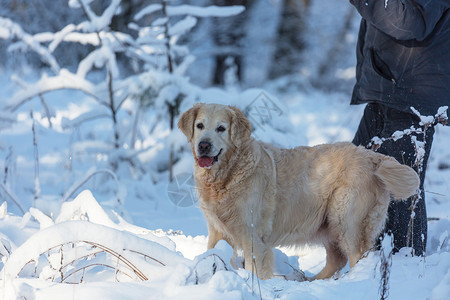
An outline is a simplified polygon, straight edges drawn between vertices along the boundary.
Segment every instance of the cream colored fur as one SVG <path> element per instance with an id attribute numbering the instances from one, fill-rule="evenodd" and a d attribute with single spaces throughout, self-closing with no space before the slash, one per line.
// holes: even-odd
<path id="1" fill-rule="evenodd" d="M 327 256 L 326 266 L 314 279 L 328 278 L 338 271 L 350 260 L 350 267 L 354 266 L 363 254 L 370 249 L 385 223 L 390 196 L 403 200 L 416 193 L 419 185 L 418 176 L 412 168 L 402 165 L 392 158 L 348 143 L 325 144 L 312 147 L 297 147 L 293 149 L 281 149 L 252 139 L 250 124 L 241 111 L 233 107 L 214 104 L 197 104 L 181 115 L 178 125 L 189 140 L 196 163 L 194 169 L 194 176 L 199 193 L 200 204 L 208 223 L 209 239 L 207 248 L 213 248 L 220 239 L 226 240 L 235 250 L 243 249 L 246 269 L 252 270 L 252 243 L 258 274 L 263 279 L 273 277 L 273 247 L 302 245 L 306 243 L 319 243 L 325 245 Z M 217 162 L 208 168 L 199 168 L 197 144 L 206 138 L 211 141 L 213 156 L 218 155 Z M 224 126 L 226 131 L 218 132 L 217 126 Z M 199 122 L 205 127 L 200 130 L 196 127 Z"/>

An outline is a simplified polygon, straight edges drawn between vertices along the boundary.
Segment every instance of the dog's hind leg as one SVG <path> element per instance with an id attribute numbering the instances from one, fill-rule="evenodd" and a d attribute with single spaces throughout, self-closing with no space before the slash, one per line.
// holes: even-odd
<path id="1" fill-rule="evenodd" d="M 367 215 L 362 221 L 360 226 L 361 230 L 361 237 L 359 240 L 359 248 L 362 255 L 367 251 L 373 248 L 377 238 L 383 230 L 386 220 L 390 197 L 389 193 L 385 191 L 378 191 L 374 196 L 374 197 L 371 201 L 372 205 L 369 210 Z M 350 261 L 352 262 L 352 258 Z"/>
<path id="2" fill-rule="evenodd" d="M 340 248 L 336 243 L 331 242 L 325 244 L 326 254 L 326 264 L 323 270 L 315 276 L 314 275 L 313 279 L 325 279 L 333 276 L 336 272 L 341 270 L 346 264 L 347 260 L 346 256 Z"/>
<path id="3" fill-rule="evenodd" d="M 389 192 L 385 191 L 380 188 L 376 190 L 372 193 L 360 194 L 361 197 L 360 202 L 369 203 L 366 211 L 361 211 L 359 215 L 364 217 L 360 218 L 354 219 L 347 217 L 348 227 L 354 230 L 346 230 L 342 238 L 341 246 L 349 256 L 350 268 L 352 268 L 367 251 L 373 248 L 374 243 L 377 237 L 384 227 L 390 198 Z M 357 210 L 353 208 L 352 211 Z"/>

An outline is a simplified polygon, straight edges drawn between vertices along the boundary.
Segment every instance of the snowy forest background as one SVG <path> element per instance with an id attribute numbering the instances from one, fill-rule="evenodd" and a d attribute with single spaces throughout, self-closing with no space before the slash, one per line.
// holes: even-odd
<path id="1" fill-rule="evenodd" d="M 0 299 L 136 299 L 140 298 L 163 299 L 300 299 L 448 299 L 450 295 L 450 138 L 449 127 L 437 126 L 428 172 L 425 192 L 430 223 L 426 258 L 410 257 L 407 250 L 391 257 L 387 243 L 382 251 L 371 252 L 350 271 L 346 268 L 336 279 L 311 282 L 286 281 L 280 277 L 264 281 L 257 280 L 244 270 L 234 270 L 229 263 L 233 251 L 225 242 L 206 252 L 207 226 L 197 203 L 191 175 L 193 160 L 186 139 L 175 126 L 180 114 L 198 101 L 237 105 L 252 121 L 254 137 L 284 147 L 352 140 L 364 107 L 349 106 L 355 71 L 355 45 L 360 17 L 347 0 L 201 0 L 195 1 L 77 0 L 61 1 L 39 0 L 0 0 L 0 181 Z M 294 278 L 300 269 L 311 276 L 324 266 L 324 252 L 321 247 L 312 245 L 301 249 L 276 249 L 278 272 Z"/>

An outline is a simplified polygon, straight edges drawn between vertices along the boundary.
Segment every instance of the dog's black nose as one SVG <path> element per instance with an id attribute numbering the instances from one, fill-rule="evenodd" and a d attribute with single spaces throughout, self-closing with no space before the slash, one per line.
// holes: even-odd
<path id="1" fill-rule="evenodd" d="M 211 143 L 203 141 L 198 144 L 199 155 L 205 155 L 209 154 L 210 151 L 212 146 Z"/>

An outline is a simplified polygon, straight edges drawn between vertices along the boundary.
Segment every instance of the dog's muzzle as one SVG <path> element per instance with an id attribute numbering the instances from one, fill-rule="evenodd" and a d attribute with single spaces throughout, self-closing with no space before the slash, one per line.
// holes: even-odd
<path id="1" fill-rule="evenodd" d="M 220 149 L 219 153 L 215 156 L 201 156 L 197 159 L 198 161 L 198 165 L 203 168 L 208 168 L 212 166 L 215 162 L 217 162 L 222 151 L 222 149 Z"/>

